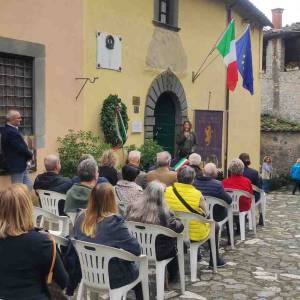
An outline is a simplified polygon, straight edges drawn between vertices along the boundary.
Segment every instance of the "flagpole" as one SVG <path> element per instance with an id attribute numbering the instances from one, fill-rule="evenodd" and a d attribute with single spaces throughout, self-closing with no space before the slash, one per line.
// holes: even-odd
<path id="1" fill-rule="evenodd" d="M 205 58 L 200 66 L 197 71 L 198 72 L 192 72 L 192 82 L 194 83 L 201 73 L 202 72 L 200 72 L 202 68 L 211 54 L 215 51 L 216 47 L 217 44 L 222 37 L 225 33 L 230 22 L 229 22 L 226 28 L 225 29 L 220 35 L 214 44 L 214 45 L 211 49 L 207 56 Z"/>
<path id="2" fill-rule="evenodd" d="M 224 149 L 225 147 L 224 156 L 224 173 L 225 179 L 228 175 L 228 148 L 229 142 L 228 144 L 229 136 L 229 105 L 230 95 L 228 87 L 226 82 L 226 91 L 225 110 L 225 121 L 226 119 L 225 128 L 225 142 Z M 231 8 L 227 8 L 227 27 L 230 23 L 232 18 L 231 13 Z M 226 77 L 228 76 L 226 72 Z"/>

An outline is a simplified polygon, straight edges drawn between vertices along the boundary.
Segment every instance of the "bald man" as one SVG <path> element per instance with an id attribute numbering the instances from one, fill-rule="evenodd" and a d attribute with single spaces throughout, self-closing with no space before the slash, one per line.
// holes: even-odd
<path id="1" fill-rule="evenodd" d="M 35 180 L 34 185 L 34 189 L 37 190 L 39 189 L 52 191 L 64 194 L 66 194 L 68 190 L 72 187 L 73 181 L 69 178 L 59 175 L 61 168 L 60 160 L 58 156 L 53 154 L 45 156 L 44 163 L 46 172 L 38 175 Z"/>
<path id="2" fill-rule="evenodd" d="M 11 176 L 12 183 L 22 183 L 28 186 L 29 189 L 32 190 L 32 182 L 28 174 L 27 165 L 28 161 L 32 160 L 32 152 L 29 150 L 27 145 L 19 131 L 19 127 L 21 123 L 22 119 L 21 115 L 18 111 L 14 110 L 9 110 L 6 117 L 7 121 L 6 125 L 2 133 L 1 138 L 1 142 L 4 159 L 6 163 L 7 168 Z"/>
<path id="3" fill-rule="evenodd" d="M 201 191 L 204 196 L 210 196 L 218 198 L 223 200 L 229 204 L 231 204 L 232 200 L 229 194 L 226 193 L 221 182 L 215 179 L 218 175 L 218 171 L 216 165 L 212 163 L 207 163 L 204 167 L 203 172 L 203 176 L 195 177 L 194 185 L 197 189 Z M 214 220 L 218 222 L 222 221 L 227 216 L 227 212 L 226 208 L 216 205 L 213 212 Z"/>

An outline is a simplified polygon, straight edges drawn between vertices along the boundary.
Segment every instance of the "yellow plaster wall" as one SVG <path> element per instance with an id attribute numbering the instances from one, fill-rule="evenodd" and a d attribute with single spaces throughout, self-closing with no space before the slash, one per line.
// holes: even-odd
<path id="1" fill-rule="evenodd" d="M 99 81 L 85 90 L 84 99 L 84 120 L 85 128 L 92 130 L 100 134 L 98 113 L 101 109 L 103 100 L 111 93 L 117 93 L 127 105 L 130 120 L 144 120 L 144 106 L 147 92 L 153 79 L 164 70 L 152 69 L 145 64 L 147 52 L 155 26 L 152 24 L 153 14 L 153 0 L 133 0 L 129 1 L 109 0 L 89 0 L 85 2 L 84 25 L 84 71 L 86 76 L 99 76 Z M 191 80 L 193 71 L 197 69 L 225 28 L 226 24 L 226 13 L 225 6 L 216 0 L 185 0 L 179 2 L 179 33 L 188 61 L 188 66 L 186 71 L 176 74 L 184 86 L 189 108 L 189 117 L 193 120 L 193 109 L 207 109 L 208 105 L 209 91 L 211 91 L 210 110 L 225 110 L 225 77 L 226 71 L 222 60 L 219 56 L 197 80 L 194 85 Z M 260 123 L 259 48 L 262 44 L 259 44 L 259 30 L 255 29 L 252 33 L 252 39 L 255 87 L 255 95 L 251 97 L 248 92 L 241 87 L 241 78 L 236 92 L 230 94 L 229 150 L 229 160 L 235 157 L 241 152 L 249 152 L 255 167 L 259 164 L 260 133 L 259 129 Z M 121 35 L 123 39 L 122 60 L 122 72 L 96 69 L 96 30 Z M 133 95 L 141 97 L 141 112 L 133 115 L 132 99 Z M 143 134 L 130 134 L 128 144 L 142 144 L 144 139 Z M 241 33 L 246 25 L 241 23 L 241 18 L 233 12 L 236 19 L 237 35 Z M 132 131 L 129 123 L 129 133 Z"/>
<path id="2" fill-rule="evenodd" d="M 0 0 L 0 36 L 15 39 L 44 44 L 46 53 L 45 70 L 45 147 L 38 150 L 38 171 L 43 170 L 43 160 L 44 156 L 57 151 L 56 140 L 58 136 L 63 136 L 69 128 L 78 129 L 83 129 L 83 101 L 75 101 L 76 94 L 80 87 L 81 83 L 75 81 L 75 77 L 82 77 L 83 53 L 82 49 L 83 37 L 83 7 L 82 0 L 8 0 Z M 10 180 L 6 177 L 0 176 L 0 187 L 5 186 Z"/>

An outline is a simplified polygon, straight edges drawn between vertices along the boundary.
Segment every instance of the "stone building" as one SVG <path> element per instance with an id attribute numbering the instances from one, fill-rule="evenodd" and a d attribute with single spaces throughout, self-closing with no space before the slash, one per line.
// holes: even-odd
<path id="1" fill-rule="evenodd" d="M 254 166 L 258 167 L 260 156 L 261 67 L 263 27 L 273 24 L 248 0 L 90 0 L 11 0 L 1 1 L 0 20 L 0 67 L 4 70 L 0 74 L 0 126 L 4 124 L 6 111 L 10 108 L 18 108 L 24 116 L 23 132 L 34 137 L 37 154 L 37 172 L 43 170 L 43 156 L 57 151 L 56 138 L 65 135 L 69 129 L 80 130 L 90 130 L 102 137 L 98 116 L 104 100 L 111 94 L 117 94 L 127 106 L 130 119 L 127 144 L 142 144 L 145 139 L 155 137 L 174 152 L 175 136 L 180 129 L 180 125 L 187 117 L 195 125 L 195 111 L 209 110 L 219 112 L 222 118 L 220 139 L 221 162 L 224 167 L 226 144 L 227 160 L 231 159 L 246 151 L 250 153 Z M 192 75 L 213 47 L 231 18 L 235 19 L 237 37 L 244 32 L 247 25 L 251 23 L 251 32 L 255 93 L 252 97 L 242 86 L 241 79 L 235 91 L 229 95 L 229 109 L 227 109 L 226 70 L 221 56 L 215 58 L 196 81 L 192 82 Z M 0 187 L 9 183 L 9 176 L 0 176 Z M 76 97 L 85 82 L 83 78 L 92 79 L 84 87 L 81 94 Z M 109 55 L 115 55 L 111 61 Z M 230 117 L 227 122 L 227 110 Z"/>
<path id="2" fill-rule="evenodd" d="M 283 9 L 272 9 L 273 17 L 273 21 L 274 29 L 264 32 L 264 42 L 263 65 L 264 73 L 262 76 L 262 113 L 298 122 L 300 122 L 300 23 L 295 23 L 289 26 L 282 27 L 282 17 Z"/>

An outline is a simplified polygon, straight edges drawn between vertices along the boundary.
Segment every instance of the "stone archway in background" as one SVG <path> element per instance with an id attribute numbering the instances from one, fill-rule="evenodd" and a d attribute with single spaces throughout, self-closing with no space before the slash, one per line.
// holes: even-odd
<path id="1" fill-rule="evenodd" d="M 147 95 L 145 108 L 144 123 L 144 139 L 150 139 L 154 138 L 155 117 L 154 114 L 156 105 L 159 98 L 163 93 L 168 93 L 172 95 L 172 99 L 175 106 L 175 132 L 178 133 L 181 125 L 184 120 L 188 119 L 188 109 L 187 102 L 184 89 L 180 81 L 177 77 L 172 71 L 168 69 L 156 77 L 152 82 Z"/>

